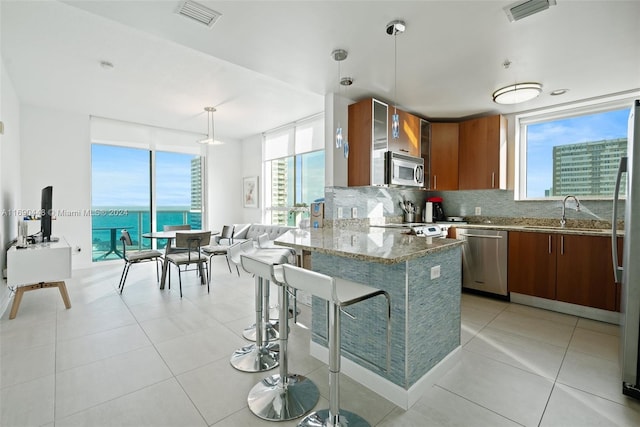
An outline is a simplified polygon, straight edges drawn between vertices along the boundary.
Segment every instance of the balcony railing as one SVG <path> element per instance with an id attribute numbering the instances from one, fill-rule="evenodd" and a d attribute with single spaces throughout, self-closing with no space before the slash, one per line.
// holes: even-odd
<path id="1" fill-rule="evenodd" d="M 112 260 L 121 258 L 122 245 L 120 238 L 122 228 L 129 232 L 134 246 L 126 248 L 135 250 L 150 249 L 152 244 L 152 239 L 143 238 L 142 234 L 151 231 L 150 222 L 150 212 L 146 210 L 116 209 L 112 208 L 107 210 L 100 208 L 100 212 L 114 212 L 114 215 L 92 215 L 92 261 Z M 200 211 L 194 211 L 187 209 L 181 210 L 157 210 L 156 215 L 157 223 L 155 230 L 162 230 L 164 225 L 191 224 L 193 229 L 202 229 L 202 215 Z M 164 248 L 166 241 L 157 240 L 158 248 Z"/>

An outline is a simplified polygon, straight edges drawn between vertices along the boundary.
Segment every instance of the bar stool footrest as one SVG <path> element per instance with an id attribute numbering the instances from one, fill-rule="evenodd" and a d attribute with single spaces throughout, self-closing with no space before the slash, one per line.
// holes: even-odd
<path id="1" fill-rule="evenodd" d="M 298 427 L 371 427 L 371 425 L 363 418 L 352 412 L 340 409 L 339 416 L 339 423 L 335 424 L 331 423 L 329 419 L 329 409 L 323 409 L 310 414 L 301 421 L 298 425 Z"/>
<path id="2" fill-rule="evenodd" d="M 274 342 L 270 342 L 261 347 L 252 344 L 241 348 L 235 351 L 231 357 L 230 362 L 235 369 L 245 372 L 263 372 L 274 368 L 279 365 L 279 345 Z"/>
<path id="3" fill-rule="evenodd" d="M 262 338 L 268 341 L 275 341 L 279 339 L 279 330 L 280 326 L 278 321 L 270 321 L 266 326 L 266 336 Z M 256 337 L 256 325 L 254 324 L 243 330 L 242 334 L 244 338 L 250 341 L 255 341 Z"/>
<path id="4" fill-rule="evenodd" d="M 278 373 L 264 379 L 252 388 L 247 399 L 250 410 L 258 417 L 270 421 L 285 421 L 301 417 L 313 409 L 319 400 L 320 393 L 316 385 L 306 377 L 296 374 L 288 374 L 286 386 Z"/>

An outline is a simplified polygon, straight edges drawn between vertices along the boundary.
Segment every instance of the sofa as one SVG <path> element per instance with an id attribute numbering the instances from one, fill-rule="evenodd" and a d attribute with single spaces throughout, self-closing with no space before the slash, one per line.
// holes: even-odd
<path id="1" fill-rule="evenodd" d="M 234 224 L 234 234 L 228 250 L 228 254 L 227 258 L 235 265 L 239 275 L 240 256 L 243 254 L 258 254 L 262 251 L 268 252 L 273 256 L 281 256 L 287 259 L 291 263 L 296 263 L 296 255 L 295 250 L 288 248 L 274 245 L 273 241 L 278 237 L 290 230 L 295 229 L 295 227 L 276 225 L 252 224 Z"/>
<path id="2" fill-rule="evenodd" d="M 233 243 L 240 242 L 247 240 L 252 240 L 257 241 L 259 236 L 267 235 L 268 240 L 272 241 L 288 231 L 296 227 L 277 225 L 251 224 L 234 224 Z"/>

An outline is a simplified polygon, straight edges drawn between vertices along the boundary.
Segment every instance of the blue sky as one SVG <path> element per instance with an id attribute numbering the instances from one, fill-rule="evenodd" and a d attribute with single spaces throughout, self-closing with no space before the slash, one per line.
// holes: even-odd
<path id="1" fill-rule="evenodd" d="M 149 189 L 150 185 L 149 168 L 150 162 L 148 150 L 110 146 L 94 144 L 92 148 L 92 206 L 149 207 Z M 157 175 L 156 192 L 158 206 L 190 206 L 191 192 L 191 167 L 190 163 L 193 155 L 176 153 L 156 152 L 156 165 Z"/>
<path id="2" fill-rule="evenodd" d="M 527 142 L 527 197 L 544 197 L 544 191 L 552 187 L 552 147 L 556 146 L 609 139 L 626 138 L 627 132 L 629 109 L 622 109 L 613 111 L 570 118 L 532 125 L 528 125 Z"/>

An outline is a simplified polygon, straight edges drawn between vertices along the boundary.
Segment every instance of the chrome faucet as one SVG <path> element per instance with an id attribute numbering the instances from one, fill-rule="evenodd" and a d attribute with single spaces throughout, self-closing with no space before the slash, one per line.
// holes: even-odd
<path id="1" fill-rule="evenodd" d="M 580 203 L 576 196 L 572 195 L 568 195 L 563 199 L 562 210 L 562 216 L 560 222 L 561 227 L 565 228 L 566 222 L 566 215 L 565 217 L 566 203 L 567 199 L 572 198 L 575 200 L 576 204 L 576 208 L 575 208 L 577 212 L 580 212 Z"/>

